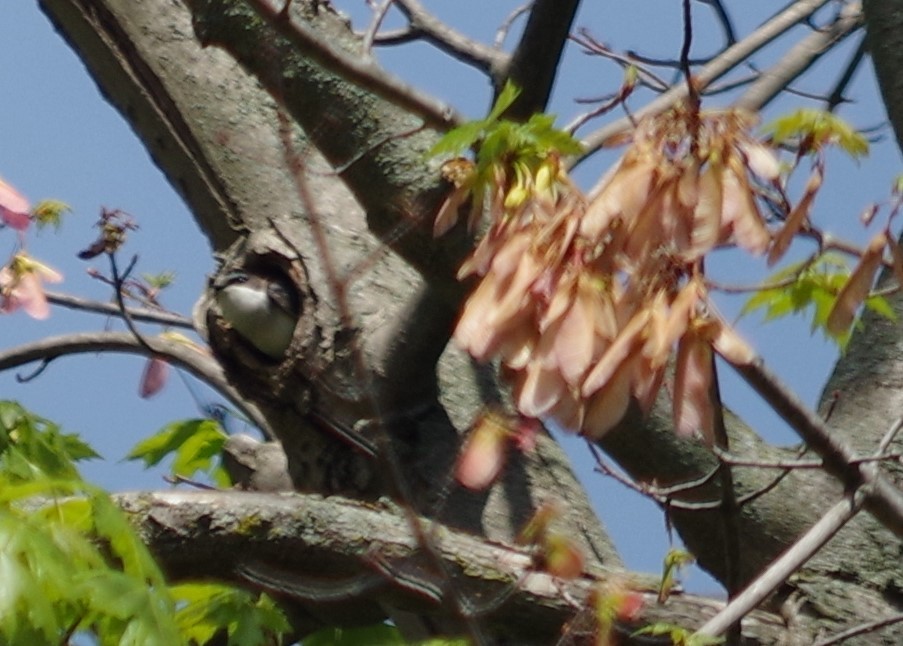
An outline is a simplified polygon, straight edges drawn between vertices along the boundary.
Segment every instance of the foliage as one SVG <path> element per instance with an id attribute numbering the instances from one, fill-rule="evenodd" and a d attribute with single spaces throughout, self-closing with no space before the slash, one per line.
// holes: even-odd
<path id="1" fill-rule="evenodd" d="M 657 636 L 667 635 L 674 646 L 711 646 L 724 643 L 723 638 L 694 634 L 682 627 L 668 624 L 654 624 L 643 628 L 634 632 L 633 635 L 640 636 L 644 635 Z"/>
<path id="2" fill-rule="evenodd" d="M 220 458 L 227 436 L 218 422 L 211 419 L 194 419 L 173 422 L 167 425 L 157 433 L 139 442 L 127 455 L 127 459 L 144 461 L 145 467 L 155 466 L 172 455 L 171 474 L 183 478 L 193 478 L 198 472 L 203 473 L 219 486 L 227 486 L 231 483 L 221 463 Z"/>
<path id="3" fill-rule="evenodd" d="M 356 628 L 327 628 L 310 635 L 303 640 L 303 646 L 404 646 L 410 643 L 403 638 L 399 630 L 393 626 L 380 624 L 378 625 Z M 466 646 L 470 641 L 462 639 L 445 639 L 438 638 L 417 642 L 417 646 Z"/>
<path id="4" fill-rule="evenodd" d="M 867 154 L 869 149 L 867 139 L 839 117 L 827 111 L 812 109 L 800 109 L 780 117 L 765 127 L 765 131 L 776 145 L 791 144 L 798 145 L 801 153 L 818 151 L 827 145 L 836 145 L 852 157 L 857 159 Z"/>
<path id="5" fill-rule="evenodd" d="M 471 147 L 478 148 L 478 164 L 481 168 L 488 168 L 492 163 L 513 154 L 518 157 L 542 156 L 552 149 L 563 154 L 579 154 L 582 150 L 580 143 L 569 134 L 554 128 L 554 116 L 538 113 L 533 115 L 525 124 L 503 119 L 503 115 L 514 102 L 521 91 L 509 81 L 499 94 L 491 111 L 485 118 L 469 122 L 446 133 L 431 151 L 431 156 L 459 155 Z"/>
<path id="6" fill-rule="evenodd" d="M 225 631 L 228 638 L 228 646 L 266 644 L 268 635 L 290 632 L 290 626 L 282 613 L 270 598 L 265 595 L 257 596 L 232 587 L 214 583 L 187 583 L 171 587 L 171 591 L 178 607 L 175 620 L 186 640 L 199 644 L 205 644 L 221 631 Z"/>
<path id="7" fill-rule="evenodd" d="M 75 435 L 63 433 L 58 426 L 31 413 L 14 402 L 0 401 L 0 581 L 0 644 L 64 643 L 79 633 L 91 634 L 99 644 L 131 644 L 145 646 L 182 644 L 226 630 L 229 644 L 255 646 L 264 642 L 264 635 L 279 635 L 289 629 L 286 621 L 271 600 L 222 586 L 184 584 L 170 588 L 149 552 L 122 512 L 106 494 L 82 480 L 76 463 L 99 456 Z"/>
<path id="8" fill-rule="evenodd" d="M 749 298 L 741 311 L 741 316 L 756 311 L 762 311 L 765 320 L 770 321 L 793 315 L 802 314 L 809 310 L 811 316 L 810 329 L 812 333 L 819 331 L 828 339 L 835 341 L 843 349 L 852 333 L 849 329 L 837 335 L 828 331 L 828 320 L 839 294 L 850 277 L 850 269 L 843 257 L 835 253 L 824 253 L 814 258 L 791 264 L 775 273 L 765 282 L 765 286 Z M 895 320 L 895 314 L 886 299 L 880 295 L 872 295 L 864 301 L 866 307 L 891 320 Z"/>

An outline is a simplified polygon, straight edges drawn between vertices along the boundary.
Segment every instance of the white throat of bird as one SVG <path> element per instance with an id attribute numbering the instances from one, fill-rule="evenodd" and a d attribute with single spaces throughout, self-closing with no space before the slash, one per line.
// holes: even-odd
<path id="1" fill-rule="evenodd" d="M 257 275 L 240 272 L 234 272 L 225 276 L 222 282 L 214 285 L 215 297 L 223 316 L 237 333 L 263 353 L 273 358 L 281 358 L 291 343 L 298 316 L 293 310 L 286 286 L 278 282 Z"/>

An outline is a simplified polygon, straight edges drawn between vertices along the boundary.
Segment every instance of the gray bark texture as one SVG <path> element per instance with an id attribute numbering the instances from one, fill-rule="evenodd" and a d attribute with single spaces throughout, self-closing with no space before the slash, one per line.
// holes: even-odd
<path id="1" fill-rule="evenodd" d="M 492 374 L 445 346 L 466 288 L 454 280 L 455 269 L 472 244 L 462 230 L 434 241 L 431 219 L 446 190 L 436 164 L 424 155 L 441 133 L 422 125 L 422 120 L 306 54 L 240 0 L 40 0 L 40 5 L 84 62 L 108 100 L 124 115 L 187 204 L 225 267 L 246 266 L 281 272 L 298 290 L 303 310 L 289 358 L 280 363 L 265 361 L 224 326 L 204 294 L 196 315 L 232 385 L 261 410 L 285 452 L 294 493 L 144 494 L 119 498 L 172 578 L 217 577 L 265 589 L 294 605 L 293 620 L 299 635 L 323 625 L 371 623 L 403 612 L 436 617 L 458 630 L 475 621 L 489 642 L 554 643 L 562 633 L 575 643 L 590 639 L 592 623 L 583 608 L 590 588 L 599 581 L 627 577 L 650 599 L 633 628 L 657 621 L 698 628 L 722 603 L 680 594 L 657 606 L 648 579 L 627 573 L 554 439 L 544 434 L 533 454 L 510 454 L 502 479 L 488 492 L 473 494 L 454 486 L 450 473 L 461 433 L 483 405 L 504 398 Z M 761 609 L 743 621 L 743 643 L 800 644 L 903 611 L 900 540 L 863 512 L 785 584 Z M 735 591 L 751 581 L 844 494 L 843 484 L 816 470 L 800 470 L 730 515 L 740 543 L 732 548 L 724 536 L 727 512 L 668 510 L 671 521 L 704 568 Z M 872 452 L 900 405 L 897 325 L 868 319 L 825 390 L 843 393 L 831 427 L 862 453 Z M 705 447 L 673 437 L 670 412 L 662 402 L 647 419 L 632 413 L 600 446 L 634 478 L 660 487 L 699 479 L 718 465 Z M 533 512 L 546 500 L 564 501 L 558 528 L 577 540 L 587 557 L 586 575 L 564 585 L 529 570 L 530 556 L 509 543 Z M 868 2 L 871 44 L 892 118 L 903 124 L 903 65 L 887 58 L 902 57 L 903 2 Z M 295 0 L 292 15 L 342 51 L 356 53 L 360 46 L 343 19 L 322 2 Z M 725 413 L 732 455 L 769 461 L 795 456 L 797 451 L 767 445 L 740 421 Z M 738 497 L 771 485 L 775 471 L 739 467 L 730 474 Z M 726 479 L 718 477 L 673 498 L 685 502 L 720 501 Z M 484 612 L 464 612 L 449 600 L 449 588 L 467 598 L 509 597 Z M 374 575 L 374 561 L 417 570 L 417 586 Z M 903 628 L 891 627 L 857 637 L 852 643 L 903 644 Z M 518 105 L 519 114 L 543 109 L 557 57 L 531 105 Z M 334 428 L 378 446 L 380 458 L 370 458 Z M 417 538 L 413 527 L 428 528 L 430 551 Z M 316 592 L 323 579 L 345 593 Z M 525 49 L 514 61 L 534 60 Z M 622 626 L 623 644 L 635 641 Z M 885 471 L 899 484 L 899 471 Z"/>

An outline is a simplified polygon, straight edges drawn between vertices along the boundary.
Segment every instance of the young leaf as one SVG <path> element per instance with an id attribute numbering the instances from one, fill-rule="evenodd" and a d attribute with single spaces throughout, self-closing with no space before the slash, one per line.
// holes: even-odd
<path id="1" fill-rule="evenodd" d="M 803 152 L 818 151 L 826 145 L 836 145 L 856 160 L 867 154 L 869 147 L 867 139 L 835 114 L 826 111 L 813 109 L 801 109 L 781 117 L 764 127 L 764 131 L 769 134 L 774 144 L 778 145 L 790 142 L 798 142 L 803 148 Z"/>

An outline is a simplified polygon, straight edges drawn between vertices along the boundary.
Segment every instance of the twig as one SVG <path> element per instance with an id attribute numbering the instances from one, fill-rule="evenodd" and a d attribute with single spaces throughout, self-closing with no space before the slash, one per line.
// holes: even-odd
<path id="1" fill-rule="evenodd" d="M 226 397 L 269 437 L 273 437 L 270 427 L 256 407 L 244 400 L 241 396 L 228 382 L 219 364 L 195 348 L 185 344 L 161 338 L 154 338 L 150 349 L 142 346 L 130 332 L 91 332 L 48 337 L 36 342 L 25 344 L 0 352 L 0 372 L 36 361 L 76 354 L 93 353 L 100 351 L 115 352 L 162 357 L 172 364 L 183 369 L 208 384 Z"/>
<path id="2" fill-rule="evenodd" d="M 381 4 L 376 7 L 371 23 L 364 35 L 362 39 L 361 48 L 367 55 L 371 55 L 371 51 L 375 36 L 384 20 L 386 15 L 394 0 L 383 0 Z"/>
<path id="3" fill-rule="evenodd" d="M 736 37 L 732 22 L 721 0 L 697 0 L 697 2 L 711 6 L 721 26 L 725 36 L 727 46 L 732 45 L 736 43 Z"/>
<path id="4" fill-rule="evenodd" d="M 859 2 L 846 4 L 835 21 L 825 29 L 814 32 L 794 45 L 785 55 L 781 57 L 780 62 L 763 72 L 760 76 L 744 93 L 735 104 L 739 107 L 755 110 L 771 101 L 788 84 L 806 70 L 840 40 L 847 36 L 862 24 L 862 10 Z"/>
<path id="5" fill-rule="evenodd" d="M 710 84 L 748 59 L 751 55 L 777 38 L 832 0 L 800 0 L 793 3 L 755 31 L 726 50 L 718 57 L 696 72 L 694 76 L 697 89 L 701 92 Z M 597 130 L 584 139 L 585 152 L 580 158 L 569 160 L 571 166 L 599 148 L 614 135 L 629 129 L 632 125 L 630 119 L 622 118 Z M 638 119 L 648 115 L 659 113 L 687 96 L 687 85 L 682 81 L 675 84 L 666 92 L 649 103 L 634 116 Z"/>
<path id="6" fill-rule="evenodd" d="M 501 23 L 496 32 L 494 42 L 495 49 L 500 49 L 503 45 L 506 38 L 515 20 L 522 15 L 530 10 L 533 3 L 532 0 L 518 7 L 507 16 L 505 20 Z"/>
<path id="7" fill-rule="evenodd" d="M 139 343 L 153 355 L 153 349 L 137 328 L 134 322 L 130 317 L 124 301 L 123 291 L 124 287 L 124 282 L 128 277 L 133 269 L 137 261 L 137 255 L 133 257 L 125 271 L 120 275 L 116 259 L 115 252 L 108 252 L 107 254 L 110 264 L 115 297 L 122 317 L 128 329 Z"/>
<path id="8" fill-rule="evenodd" d="M 827 109 L 832 112 L 840 104 L 847 101 L 844 97 L 844 92 L 852 80 L 853 77 L 864 59 L 867 48 L 865 40 L 865 35 L 863 34 L 855 50 L 834 87 L 828 96 L 827 103 Z"/>
<path id="9" fill-rule="evenodd" d="M 856 457 L 851 449 L 837 437 L 829 431 L 823 421 L 803 404 L 796 395 L 765 367 L 761 359 L 757 358 L 748 364 L 733 366 L 743 379 L 823 458 L 826 471 L 840 480 L 848 487 L 869 486 L 866 497 L 866 507 L 882 524 L 898 537 L 903 537 L 903 494 L 883 476 L 874 463 L 855 463 Z"/>
<path id="10" fill-rule="evenodd" d="M 827 512 L 789 549 L 776 560 L 718 613 L 697 631 L 697 635 L 719 636 L 750 612 L 816 553 L 859 511 L 868 496 L 862 487 L 849 496 L 839 501 Z"/>
<path id="11" fill-rule="evenodd" d="M 842 643 L 855 636 L 873 632 L 888 626 L 903 622 L 903 613 L 899 613 L 883 619 L 865 623 L 859 625 L 831 636 L 831 637 L 816 642 L 813 646 L 831 646 Z"/>
<path id="12" fill-rule="evenodd" d="M 73 309 L 120 317 L 122 316 L 122 311 L 116 304 L 93 300 L 56 292 L 45 292 L 46 299 L 52 304 Z M 193 330 L 194 326 L 190 319 L 181 315 L 163 310 L 127 307 L 126 310 L 133 321 L 147 322 Z"/>
<path id="13" fill-rule="evenodd" d="M 419 0 L 395 0 L 398 9 L 406 15 L 411 25 L 411 32 L 416 35 L 421 35 L 426 41 L 457 59 L 477 69 L 494 77 L 509 64 L 509 56 L 503 52 L 474 40 L 451 28 L 445 23 L 429 13 Z"/>

